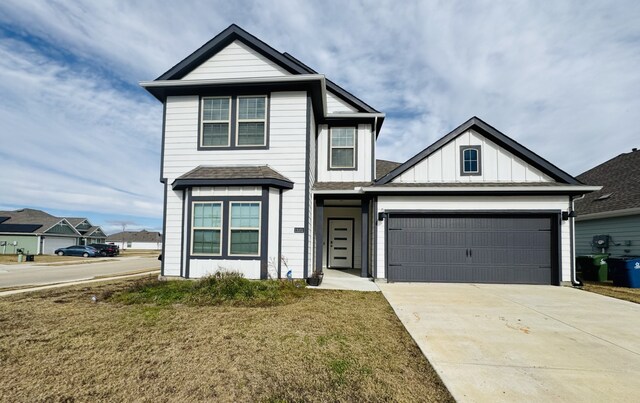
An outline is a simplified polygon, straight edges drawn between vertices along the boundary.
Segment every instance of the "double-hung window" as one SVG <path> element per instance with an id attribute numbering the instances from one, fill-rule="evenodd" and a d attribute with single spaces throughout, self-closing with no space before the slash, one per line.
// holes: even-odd
<path id="1" fill-rule="evenodd" d="M 236 146 L 262 146 L 266 145 L 266 118 L 267 100 L 266 96 L 241 96 L 237 98 L 237 129 Z"/>
<path id="2" fill-rule="evenodd" d="M 480 146 L 461 146 L 461 175 L 481 175 L 481 156 L 480 154 L 481 150 Z"/>
<path id="3" fill-rule="evenodd" d="M 229 255 L 244 256 L 256 256 L 260 255 L 260 244 L 261 202 L 230 202 L 229 248 Z"/>
<path id="4" fill-rule="evenodd" d="M 218 202 L 208 203 L 201 203 L 197 202 L 193 204 L 192 237 L 192 255 L 221 255 L 221 238 L 222 216 L 222 203 Z"/>
<path id="5" fill-rule="evenodd" d="M 332 127 L 330 133 L 330 168 L 335 169 L 351 169 L 355 168 L 355 127 Z"/>
<path id="6" fill-rule="evenodd" d="M 230 144 L 230 135 L 231 97 L 211 97 L 202 99 L 202 126 L 201 147 L 228 147 Z"/>

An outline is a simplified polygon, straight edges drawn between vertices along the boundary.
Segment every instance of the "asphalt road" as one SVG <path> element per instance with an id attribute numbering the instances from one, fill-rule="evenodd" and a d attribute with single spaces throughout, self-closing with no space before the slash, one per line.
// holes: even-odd
<path id="1" fill-rule="evenodd" d="M 0 265 L 0 288 L 20 287 L 32 285 L 43 285 L 92 279 L 96 277 L 114 276 L 137 272 L 144 270 L 159 270 L 160 264 L 156 257 L 119 257 L 117 258 L 96 258 L 89 263 L 70 264 L 51 266 L 43 264 L 28 265 L 26 264 Z"/>

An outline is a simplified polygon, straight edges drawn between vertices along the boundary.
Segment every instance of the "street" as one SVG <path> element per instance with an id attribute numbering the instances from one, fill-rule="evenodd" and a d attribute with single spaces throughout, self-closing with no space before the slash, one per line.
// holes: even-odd
<path id="1" fill-rule="evenodd" d="M 146 269 L 153 270 L 159 270 L 160 262 L 155 257 L 128 257 L 106 258 L 102 261 L 98 258 L 90 263 L 68 264 L 62 265 L 58 262 L 55 266 L 42 264 L 22 264 L 0 265 L 0 289 L 33 285 L 43 285 L 91 279 L 96 277 L 113 276 L 142 271 Z"/>

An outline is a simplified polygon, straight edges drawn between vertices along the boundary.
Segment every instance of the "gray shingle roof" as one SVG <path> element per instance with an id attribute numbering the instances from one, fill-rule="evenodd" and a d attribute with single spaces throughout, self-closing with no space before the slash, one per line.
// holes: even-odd
<path id="1" fill-rule="evenodd" d="M 6 224 L 23 224 L 40 225 L 31 232 L 33 233 L 38 233 L 46 230 L 58 223 L 62 219 L 40 210 L 26 208 L 12 211 L 0 211 L 0 217 L 7 217 L 10 218 L 2 223 Z"/>
<path id="2" fill-rule="evenodd" d="M 390 172 L 394 169 L 401 165 L 401 163 L 386 160 L 382 160 L 378 159 L 377 161 L 376 159 L 376 179 L 382 178 L 384 176 Z"/>
<path id="3" fill-rule="evenodd" d="M 316 190 L 337 190 L 335 191 L 344 190 L 352 190 L 357 187 L 370 186 L 372 182 L 315 182 L 313 189 Z"/>
<path id="4" fill-rule="evenodd" d="M 268 166 L 226 166 L 222 167 L 210 166 L 199 166 L 176 179 L 172 185 L 174 189 L 184 188 L 191 186 L 215 186 L 251 184 L 269 184 L 280 187 L 289 188 L 293 188 L 293 182 Z"/>
<path id="5" fill-rule="evenodd" d="M 454 187 L 458 188 L 473 187 L 542 187 L 540 186 L 549 187 L 565 187 L 571 185 L 555 182 L 478 182 L 442 182 L 420 183 L 405 183 L 392 182 L 384 184 L 376 184 L 375 187 L 385 188 L 404 187 L 420 187 L 445 188 Z"/>
<path id="6" fill-rule="evenodd" d="M 591 185 L 602 186 L 601 190 L 588 194 L 582 199 L 576 201 L 575 206 L 576 210 L 579 215 L 614 211 L 640 207 L 640 149 L 627 153 L 621 154 L 579 175 L 577 179 L 586 184 Z"/>
<path id="7" fill-rule="evenodd" d="M 109 242 L 151 242 L 153 243 L 162 242 L 162 235 L 158 232 L 142 230 L 140 231 L 126 231 L 120 232 L 107 236 L 106 241 Z"/>

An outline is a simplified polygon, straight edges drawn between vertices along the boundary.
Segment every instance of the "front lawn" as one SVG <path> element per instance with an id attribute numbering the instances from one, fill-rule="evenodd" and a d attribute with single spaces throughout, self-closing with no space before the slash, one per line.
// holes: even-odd
<path id="1" fill-rule="evenodd" d="M 180 282 L 160 284 L 150 277 L 143 281 L 137 280 L 19 295 L 0 299 L 0 395 L 7 401 L 379 401 L 452 401 L 451 396 L 380 293 L 310 290 L 289 285 L 255 285 L 250 292 L 243 284 L 234 289 L 215 283 L 203 288 L 218 291 L 204 292 L 192 283 Z M 93 295 L 99 297 L 96 304 L 91 299 Z"/>
<path id="2" fill-rule="evenodd" d="M 584 290 L 596 293 L 603 295 L 620 299 L 625 300 L 636 303 L 640 303 L 640 288 L 629 288 L 614 286 L 610 283 L 588 282 L 584 282 L 583 287 Z"/>

